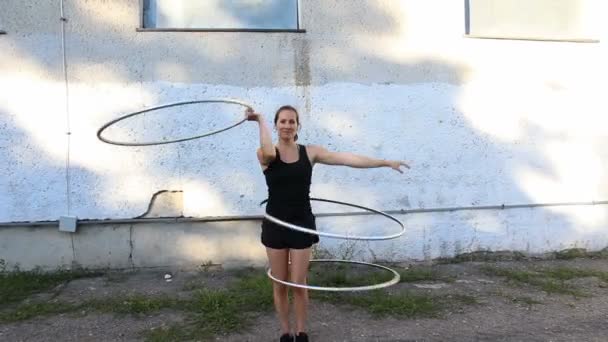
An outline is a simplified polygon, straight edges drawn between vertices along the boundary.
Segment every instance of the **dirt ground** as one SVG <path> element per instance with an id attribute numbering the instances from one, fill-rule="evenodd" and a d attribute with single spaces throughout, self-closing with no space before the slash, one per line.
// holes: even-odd
<path id="1" fill-rule="evenodd" d="M 404 281 L 387 290 L 389 294 L 411 293 L 438 298 L 473 298 L 465 301 L 455 301 L 441 308 L 437 314 L 432 316 L 375 315 L 364 307 L 312 298 L 310 308 L 309 333 L 311 341 L 557 341 L 608 341 L 608 259 L 553 260 L 451 263 L 428 266 L 435 276 L 428 279 Z M 143 314 L 130 314 L 102 313 L 84 308 L 78 311 L 39 316 L 14 322 L 0 320 L 0 341 L 143 341 L 146 337 L 143 333 L 182 323 L 187 319 L 185 313 L 178 310 L 165 308 Z M 52 291 L 34 294 L 24 302 L 47 301 L 81 303 L 93 299 L 106 299 L 135 294 L 152 297 L 165 295 L 176 298 L 188 298 L 195 284 L 212 289 L 222 289 L 237 278 L 233 272 L 217 269 L 207 269 L 196 271 L 172 271 L 172 281 L 163 279 L 168 270 L 144 270 L 110 273 L 95 277 L 73 280 L 55 287 Z M 277 341 L 280 333 L 274 312 L 266 310 L 254 314 L 251 326 L 241 330 L 207 338 L 212 341 Z M 514 274 L 510 276 L 497 272 L 483 271 L 489 267 L 496 270 L 512 270 L 516 272 L 543 269 L 574 273 L 578 270 L 597 272 L 598 276 L 574 276 L 556 283 L 567 287 L 572 293 L 548 290 Z"/>

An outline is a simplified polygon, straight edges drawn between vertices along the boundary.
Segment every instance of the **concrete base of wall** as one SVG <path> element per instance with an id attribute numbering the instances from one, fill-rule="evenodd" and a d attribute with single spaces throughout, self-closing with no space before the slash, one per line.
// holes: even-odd
<path id="1" fill-rule="evenodd" d="M 128 219 L 105 222 L 81 221 L 75 233 L 60 232 L 57 225 L 36 223 L 13 224 L 0 227 L 0 268 L 28 270 L 36 268 L 49 269 L 80 267 L 91 268 L 144 268 L 149 267 L 192 268 L 211 263 L 226 266 L 261 266 L 267 264 L 265 248 L 260 242 L 260 219 L 233 219 L 222 221 L 205 221 L 194 219 Z M 567 206 L 551 208 L 517 208 L 505 210 L 470 210 L 401 214 L 393 215 L 404 223 L 406 230 L 404 235 L 396 239 L 381 241 L 364 241 L 323 238 L 316 249 L 321 256 L 355 260 L 383 260 L 395 262 L 448 258 L 477 251 L 506 251 L 519 252 L 529 255 L 539 255 L 572 248 L 580 248 L 590 251 L 598 251 L 608 246 L 608 234 L 603 218 L 606 214 L 606 205 L 591 206 Z M 378 215 L 332 216 L 317 215 L 317 229 L 321 231 L 355 235 L 390 235 L 398 231 L 398 225 Z"/>
<path id="2" fill-rule="evenodd" d="M 83 225 L 79 227 L 76 233 L 59 232 L 58 227 L 49 226 L 41 227 L 13 227 L 0 229 L 0 258 L 4 263 L 7 270 L 13 269 L 28 270 L 36 268 L 47 269 L 82 267 L 94 269 L 99 268 L 135 268 L 158 267 L 194 268 L 209 263 L 240 266 L 252 265 L 257 266 L 265 265 L 266 259 L 265 249 L 259 241 L 259 221 L 233 221 L 232 222 L 178 223 L 164 223 L 106 224 Z"/>

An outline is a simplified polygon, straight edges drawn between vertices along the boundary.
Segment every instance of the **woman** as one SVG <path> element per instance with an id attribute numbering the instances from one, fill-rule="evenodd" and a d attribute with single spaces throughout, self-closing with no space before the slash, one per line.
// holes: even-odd
<path id="1" fill-rule="evenodd" d="M 282 106 L 277 111 L 274 118 L 275 128 L 278 134 L 278 144 L 273 145 L 270 131 L 265 123 L 262 115 L 249 108 L 246 112 L 247 120 L 259 122 L 260 147 L 257 151 L 257 156 L 265 176 L 269 194 L 266 209 L 267 213 L 282 220 L 311 229 L 315 229 L 315 218 L 311 211 L 309 194 L 313 167 L 315 163 L 331 165 L 341 165 L 359 168 L 389 167 L 401 173 L 401 166 L 409 168 L 407 164 L 401 161 L 382 160 L 348 153 L 329 152 L 323 147 L 311 145 L 305 146 L 296 143 L 300 126 L 298 111 L 293 106 Z M 272 274 L 279 279 L 299 284 L 306 284 L 312 245 L 320 240 L 318 236 L 293 230 L 264 220 L 262 224 L 261 240 L 266 249 Z M 274 302 L 282 331 L 281 342 L 294 341 L 289 324 L 288 286 L 274 282 L 273 287 Z M 306 325 L 308 299 L 307 290 L 293 287 L 295 318 L 295 342 L 307 342 Z"/>

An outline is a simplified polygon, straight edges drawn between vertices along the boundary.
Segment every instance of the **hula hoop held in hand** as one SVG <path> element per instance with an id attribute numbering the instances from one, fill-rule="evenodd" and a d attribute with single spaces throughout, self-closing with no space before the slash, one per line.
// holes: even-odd
<path id="1" fill-rule="evenodd" d="M 102 135 L 103 131 L 109 127 L 119 122 L 134 116 L 161 109 L 199 103 L 219 103 L 236 104 L 250 109 L 252 108 L 248 103 L 233 99 L 210 99 L 208 100 L 200 100 L 179 102 L 153 107 L 139 111 L 127 114 L 116 119 L 110 121 L 102 126 L 97 132 L 97 137 L 102 141 L 109 144 L 124 146 L 147 146 L 167 144 L 187 141 L 201 138 L 213 135 L 235 127 L 246 121 L 246 118 L 228 126 L 220 129 L 191 137 L 166 141 L 144 142 L 139 143 L 135 142 L 129 142 L 115 141 L 107 138 Z"/>

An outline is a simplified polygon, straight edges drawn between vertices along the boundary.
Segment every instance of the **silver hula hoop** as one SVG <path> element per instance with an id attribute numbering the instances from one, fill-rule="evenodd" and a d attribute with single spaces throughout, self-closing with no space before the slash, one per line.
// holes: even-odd
<path id="1" fill-rule="evenodd" d="M 102 141 L 109 144 L 124 146 L 146 146 L 168 144 L 192 140 L 216 134 L 237 126 L 247 120 L 245 118 L 236 123 L 224 128 L 210 132 L 204 134 L 186 138 L 167 141 L 137 143 L 114 141 L 106 138 L 102 136 L 102 132 L 110 126 L 121 121 L 134 116 L 160 109 L 191 104 L 202 103 L 223 103 L 236 104 L 248 108 L 252 108 L 250 105 L 244 102 L 232 99 L 212 99 L 208 100 L 201 100 L 178 102 L 154 107 L 124 115 L 105 124 L 97 131 L 97 137 Z"/>
<path id="2" fill-rule="evenodd" d="M 321 232 L 286 222 L 268 214 L 265 211 L 264 217 L 270 221 L 282 226 L 298 231 L 325 237 L 341 239 L 362 240 L 384 240 L 393 239 L 399 237 L 405 233 L 405 228 L 402 222 L 396 218 L 388 214 L 378 210 L 354 204 L 332 200 L 317 198 L 310 198 L 311 201 L 318 201 L 350 206 L 372 212 L 383 216 L 397 223 L 401 227 L 401 231 L 394 234 L 383 236 L 354 236 L 325 232 Z M 265 200 L 260 203 L 261 206 L 269 200 Z"/>
<path id="3" fill-rule="evenodd" d="M 332 259 L 313 259 L 309 262 L 326 262 L 343 263 L 358 264 L 382 269 L 393 273 L 393 278 L 387 282 L 371 285 L 352 287 L 326 287 L 310 285 L 306 285 L 289 282 L 276 278 L 272 275 L 270 267 L 267 272 L 268 277 L 274 281 L 285 285 L 304 289 L 325 291 L 342 292 L 367 291 L 380 289 L 388 287 L 398 283 L 400 280 L 400 274 L 392 269 L 381 265 L 357 261 L 352 261 Z"/>

